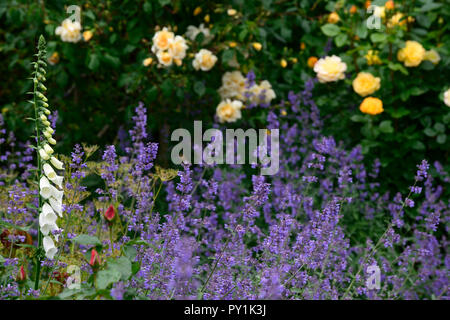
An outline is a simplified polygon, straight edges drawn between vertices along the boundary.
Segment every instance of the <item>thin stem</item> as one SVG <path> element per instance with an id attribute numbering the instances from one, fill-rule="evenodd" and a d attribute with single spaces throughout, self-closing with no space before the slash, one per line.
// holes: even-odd
<path id="1" fill-rule="evenodd" d="M 36 179 L 38 186 L 38 215 L 40 214 L 41 206 L 41 197 L 39 193 L 39 181 L 41 174 L 41 163 L 39 151 L 40 141 L 40 136 L 38 119 L 37 98 L 37 94 L 36 96 L 38 79 L 37 78 L 37 73 L 35 72 L 33 81 L 34 83 L 33 100 L 34 104 L 35 118 L 36 144 L 37 162 Z M 42 234 L 40 230 L 40 226 L 38 222 L 37 230 L 38 228 L 38 243 L 36 260 L 35 273 L 35 290 L 38 290 L 39 286 L 40 275 L 41 269 L 41 258 L 42 238 Z M 36 71 L 38 70 L 36 66 Z"/>

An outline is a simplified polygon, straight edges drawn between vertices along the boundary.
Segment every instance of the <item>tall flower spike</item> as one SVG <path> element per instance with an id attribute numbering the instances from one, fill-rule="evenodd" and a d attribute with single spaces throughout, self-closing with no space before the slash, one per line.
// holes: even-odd
<path id="1" fill-rule="evenodd" d="M 52 232 L 59 229 L 56 222 L 59 215 L 61 218 L 63 213 L 62 201 L 64 191 L 57 188 L 62 188 L 63 175 L 58 175 L 57 170 L 63 170 L 63 163 L 54 156 L 54 150 L 50 145 L 56 145 L 56 141 L 53 137 L 54 130 L 51 126 L 48 116 L 52 115 L 47 97 L 43 94 L 48 90 L 44 84 L 46 72 L 46 45 L 44 37 L 40 36 L 38 44 L 37 62 L 33 62 L 34 67 L 33 76 L 33 82 L 34 86 L 32 103 L 34 107 L 35 115 L 35 128 L 37 159 L 37 174 L 36 178 L 39 183 L 39 221 L 38 244 L 39 250 L 45 249 L 45 256 L 49 259 L 53 259 L 58 250 L 55 244 L 59 239 L 53 237 Z M 36 255 L 37 259 L 36 266 L 35 290 L 39 288 L 39 280 L 41 264 L 40 255 Z"/>

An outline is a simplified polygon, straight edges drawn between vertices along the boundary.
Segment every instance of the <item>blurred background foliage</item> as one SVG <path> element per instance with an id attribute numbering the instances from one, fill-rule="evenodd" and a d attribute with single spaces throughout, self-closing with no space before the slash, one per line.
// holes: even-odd
<path id="1" fill-rule="evenodd" d="M 238 69 L 244 74 L 253 69 L 257 79 L 268 79 L 278 96 L 270 108 L 282 108 L 289 91 L 301 92 L 307 79 L 316 75 L 307 62 L 310 56 L 339 55 L 347 64 L 347 78 L 342 81 L 316 85 L 312 94 L 325 122 L 325 134 L 330 135 L 350 146 L 361 144 L 368 163 L 380 158 L 387 188 L 394 183 L 397 187 L 410 178 L 421 159 L 438 160 L 449 170 L 448 158 L 450 147 L 450 108 L 443 103 L 443 92 L 449 87 L 450 43 L 450 6 L 447 0 L 395 1 L 395 11 L 415 19 L 405 27 L 386 28 L 385 23 L 380 31 L 366 28 L 366 1 L 273 0 L 195 1 L 168 0 L 50 1 L 0 0 L 0 54 L 1 64 L 0 109 L 9 129 L 24 141 L 29 135 L 29 127 L 24 120 L 31 112 L 26 95 L 32 83 L 27 78 L 31 70 L 30 64 L 39 35 L 43 34 L 48 42 L 48 53 L 51 63 L 48 74 L 48 94 L 52 109 L 58 110 L 59 118 L 57 127 L 58 153 L 68 153 L 76 142 L 101 145 L 119 142 L 121 134 L 131 126 L 132 111 L 140 100 L 147 106 L 152 140 L 160 143 L 160 162 L 167 164 L 170 132 L 176 128 L 192 126 L 193 120 L 204 120 L 204 128 L 213 124 L 216 107 L 220 101 L 218 91 L 223 73 Z M 188 55 L 181 67 L 158 68 L 156 56 L 150 50 L 154 33 L 163 27 L 169 27 L 177 34 L 184 35 L 189 25 L 199 26 L 202 22 L 215 37 L 205 46 L 201 35 L 189 43 Z M 358 108 L 363 99 L 353 91 L 351 83 L 359 71 L 368 71 L 381 78 L 381 88 L 374 95 L 383 101 L 385 112 L 377 116 L 363 115 Z M 395 57 L 407 39 L 418 41 L 427 49 L 436 49 L 442 60 L 436 65 L 428 61 L 415 68 L 406 68 Z M 92 31 L 93 37 L 76 43 L 62 42 L 54 31 L 70 14 L 65 11 L 69 5 L 80 5 L 82 31 Z M 196 71 L 192 66 L 192 55 L 204 46 L 220 59 L 210 72 Z M 264 127 L 269 107 L 243 110 L 242 119 L 234 125 L 240 127 Z M 382 64 L 369 66 L 365 57 L 369 50 L 377 50 Z M 328 18 L 332 11 L 340 16 L 338 23 L 329 23 Z M 149 66 L 143 66 L 143 60 L 150 57 L 154 60 Z M 262 44 L 261 51 L 252 47 L 253 41 Z M 226 11 L 232 8 L 238 12 L 231 16 Z M 371 4 L 383 6 L 386 1 L 381 0 Z M 358 11 L 349 12 L 353 4 Z"/>

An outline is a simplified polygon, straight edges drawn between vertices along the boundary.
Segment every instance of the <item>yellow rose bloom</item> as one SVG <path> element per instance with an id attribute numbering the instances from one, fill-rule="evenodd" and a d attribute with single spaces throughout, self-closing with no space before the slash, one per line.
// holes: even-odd
<path id="1" fill-rule="evenodd" d="M 54 65 L 58 63 L 60 59 L 58 52 L 55 52 L 48 58 L 48 62 L 52 65 Z"/>
<path id="2" fill-rule="evenodd" d="M 287 66 L 287 61 L 284 59 L 283 58 L 280 62 L 280 64 L 282 68 L 286 68 Z"/>
<path id="3" fill-rule="evenodd" d="M 83 33 L 84 42 L 85 40 L 86 42 L 90 40 L 93 36 L 93 32 L 89 30 L 84 32 Z"/>
<path id="4" fill-rule="evenodd" d="M 334 56 L 328 56 L 324 58 L 319 59 L 314 66 L 314 71 L 316 72 L 319 82 L 323 83 L 328 82 L 332 82 L 344 79 L 345 77 L 345 72 L 347 69 L 346 63 L 342 62 L 341 58 L 337 56 L 333 55 Z"/>
<path id="5" fill-rule="evenodd" d="M 363 101 L 360 106 L 360 111 L 364 113 L 372 115 L 376 115 L 381 113 L 384 111 L 382 102 L 380 99 L 372 97 L 368 97 L 363 100 Z"/>
<path id="6" fill-rule="evenodd" d="M 240 101 L 227 99 L 223 101 L 217 106 L 216 113 L 220 123 L 227 122 L 234 122 L 239 119 L 241 118 L 241 110 L 244 104 Z"/>
<path id="7" fill-rule="evenodd" d="M 210 51 L 206 49 L 201 49 L 196 55 L 195 53 L 195 58 L 193 62 L 193 67 L 197 70 L 201 69 L 203 71 L 208 71 L 214 66 L 217 61 L 217 57 Z"/>
<path id="8" fill-rule="evenodd" d="M 390 18 L 390 19 L 387 24 L 387 27 L 391 28 L 395 26 L 395 25 L 399 25 L 402 26 L 406 24 L 407 20 L 402 18 L 405 16 L 401 13 L 399 12 L 395 14 Z"/>
<path id="9" fill-rule="evenodd" d="M 450 89 L 449 89 L 445 91 L 444 96 L 444 102 L 449 108 L 450 106 Z"/>
<path id="10" fill-rule="evenodd" d="M 372 94 L 376 91 L 380 89 L 380 79 L 379 77 L 375 77 L 370 73 L 364 72 L 360 72 L 357 76 L 353 81 L 352 85 L 355 92 L 361 96 L 364 97 Z"/>
<path id="11" fill-rule="evenodd" d="M 228 9 L 227 12 L 228 15 L 231 16 L 235 15 L 237 12 L 235 9 Z"/>
<path id="12" fill-rule="evenodd" d="M 379 57 L 378 55 L 378 51 L 370 50 L 369 50 L 367 54 L 365 56 L 368 65 L 378 65 L 382 64 L 382 62 Z"/>
<path id="13" fill-rule="evenodd" d="M 166 51 L 158 51 L 157 56 L 158 60 L 160 64 L 167 67 L 172 65 L 173 61 L 173 57 L 170 52 Z"/>
<path id="14" fill-rule="evenodd" d="M 425 56 L 425 50 L 421 44 L 416 41 L 406 41 L 406 43 L 405 47 L 399 50 L 397 54 L 397 59 L 402 62 L 404 62 L 405 67 L 415 67 L 417 66 L 424 60 Z"/>
<path id="15" fill-rule="evenodd" d="M 338 14 L 336 12 L 332 12 L 328 17 L 328 18 L 327 22 L 333 24 L 337 23 L 338 21 L 339 23 L 340 18 Z"/>
<path id="16" fill-rule="evenodd" d="M 314 56 L 312 56 L 308 58 L 307 63 L 308 67 L 310 68 L 314 68 L 314 66 L 318 60 L 318 58 Z"/>
<path id="17" fill-rule="evenodd" d="M 159 50 L 165 50 L 169 49 L 170 41 L 174 39 L 175 37 L 174 33 L 170 31 L 165 27 L 164 26 L 163 30 L 156 32 L 152 39 L 153 41 L 152 51 L 155 53 Z"/>
<path id="18" fill-rule="evenodd" d="M 353 14 L 357 12 L 357 7 L 354 5 L 352 5 L 349 11 L 352 15 Z"/>
<path id="19" fill-rule="evenodd" d="M 427 60 L 433 63 L 434 64 L 438 64 L 441 59 L 439 53 L 435 50 L 431 49 L 433 50 L 426 51 L 425 54 L 424 60 Z"/>

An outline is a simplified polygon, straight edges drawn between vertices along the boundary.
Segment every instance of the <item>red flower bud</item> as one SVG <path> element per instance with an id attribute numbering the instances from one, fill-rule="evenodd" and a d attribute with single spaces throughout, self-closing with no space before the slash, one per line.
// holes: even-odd
<path id="1" fill-rule="evenodd" d="M 92 249 L 91 253 L 91 257 L 89 263 L 92 267 L 95 267 L 100 265 L 101 263 L 100 258 L 98 252 L 94 249 Z"/>
<path id="2" fill-rule="evenodd" d="M 115 210 L 113 205 L 110 205 L 108 209 L 106 211 L 104 215 L 105 219 L 109 221 L 110 222 L 114 219 L 115 215 Z"/>
<path id="3" fill-rule="evenodd" d="M 27 277 L 26 272 L 23 266 L 21 266 L 17 275 L 16 280 L 18 283 L 22 283 L 25 282 L 25 281 Z"/>

